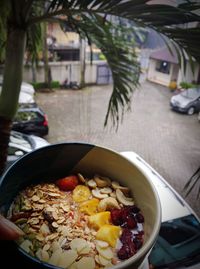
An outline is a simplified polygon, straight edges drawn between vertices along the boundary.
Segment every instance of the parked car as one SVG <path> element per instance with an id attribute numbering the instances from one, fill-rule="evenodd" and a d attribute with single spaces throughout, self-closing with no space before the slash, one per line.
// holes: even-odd
<path id="1" fill-rule="evenodd" d="M 11 131 L 9 144 L 8 151 L 7 164 L 6 169 L 12 164 L 20 157 L 29 152 L 38 148 L 49 145 L 49 142 L 42 138 L 37 136 L 31 135 L 27 135 L 19 132 L 13 131 Z"/>
<path id="2" fill-rule="evenodd" d="M 138 168 L 148 175 L 155 188 L 156 189 L 160 199 L 162 212 L 162 219 L 160 231 L 154 247 L 152 249 L 148 258 L 148 262 L 151 266 L 151 268 L 158 269 L 164 268 L 194 269 L 200 269 L 200 221 L 198 217 L 187 203 L 158 172 L 153 169 L 147 162 L 134 152 L 122 152 L 122 155 L 129 159 L 134 161 Z M 147 262 L 141 269 L 148 269 Z"/>
<path id="3" fill-rule="evenodd" d="M 200 124 L 200 111 L 198 114 L 198 120 Z"/>
<path id="4" fill-rule="evenodd" d="M 19 104 L 28 103 L 35 103 L 34 96 L 35 92 L 34 87 L 30 84 L 26 82 L 22 82 L 21 87 L 19 98 Z M 0 94 L 1 92 L 3 80 L 3 78 L 1 75 L 0 78 Z"/>
<path id="5" fill-rule="evenodd" d="M 172 109 L 176 111 L 186 113 L 189 115 L 191 115 L 195 113 L 196 112 L 200 111 L 200 88 L 189 88 L 189 89 L 182 91 L 182 92 L 171 97 L 170 104 Z"/>
<path id="6" fill-rule="evenodd" d="M 13 121 L 13 125 L 12 129 L 16 131 L 22 132 L 26 134 L 31 134 L 43 137 L 43 136 L 47 135 L 49 131 L 48 120 L 47 116 L 41 108 L 35 103 L 31 104 L 21 104 L 19 107 L 15 117 Z"/>

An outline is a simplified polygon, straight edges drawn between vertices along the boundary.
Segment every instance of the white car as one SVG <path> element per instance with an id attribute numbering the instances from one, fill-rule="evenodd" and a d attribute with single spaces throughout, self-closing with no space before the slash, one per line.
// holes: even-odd
<path id="1" fill-rule="evenodd" d="M 34 96 L 35 92 L 34 87 L 30 84 L 26 82 L 22 82 L 21 87 L 19 98 L 19 103 L 22 104 L 27 103 L 25 104 L 30 103 L 35 103 Z M 3 77 L 1 75 L 0 78 L 0 92 L 1 94 L 1 90 L 3 81 Z"/>
<path id="2" fill-rule="evenodd" d="M 31 104 L 35 103 L 34 97 L 31 95 L 25 92 L 21 91 L 19 97 L 18 103 L 21 104 Z"/>
<path id="3" fill-rule="evenodd" d="M 7 164 L 6 169 L 12 164 L 20 157 L 32 151 L 33 150 L 49 145 L 49 142 L 42 138 L 34 135 L 27 135 L 19 132 L 13 131 L 11 131 L 10 139 L 9 144 L 8 151 Z"/>
<path id="4" fill-rule="evenodd" d="M 158 193 L 160 199 L 162 212 L 162 220 L 160 232 L 156 242 L 148 258 L 140 269 L 144 269 L 149 268 L 149 264 L 151 264 L 151 268 L 158 269 L 164 268 L 195 269 L 200 269 L 200 221 L 198 217 L 195 213 L 182 197 L 167 183 L 165 179 L 137 154 L 133 152 L 122 152 L 121 154 L 131 161 L 134 161 L 134 164 L 146 174 L 150 177 L 151 181 Z"/>

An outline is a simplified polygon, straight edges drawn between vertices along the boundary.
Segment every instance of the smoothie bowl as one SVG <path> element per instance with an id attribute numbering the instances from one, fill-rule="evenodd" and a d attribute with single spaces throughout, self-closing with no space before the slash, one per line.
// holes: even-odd
<path id="1" fill-rule="evenodd" d="M 21 228 L 25 234 L 15 243 L 15 247 L 22 261 L 24 257 L 32 267 L 48 268 L 90 269 L 107 268 L 140 268 L 155 242 L 159 231 L 161 220 L 161 212 L 159 198 L 147 175 L 142 172 L 137 166 L 115 151 L 95 145 L 80 143 L 62 143 L 48 146 L 34 151 L 26 155 L 16 162 L 2 177 L 0 187 L 0 209 L 3 214 Z"/>

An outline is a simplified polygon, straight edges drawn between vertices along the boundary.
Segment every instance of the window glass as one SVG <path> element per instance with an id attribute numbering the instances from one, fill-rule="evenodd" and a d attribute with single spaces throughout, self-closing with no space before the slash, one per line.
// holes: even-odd
<path id="1" fill-rule="evenodd" d="M 167 74 L 171 73 L 170 72 L 170 63 L 165 61 L 157 61 L 156 66 L 156 71 Z"/>
<path id="2" fill-rule="evenodd" d="M 200 258 L 200 223 L 196 217 L 193 214 L 162 223 L 161 226 L 160 232 L 155 245 L 152 250 L 149 257 L 149 262 L 153 265 L 155 269 L 160 268 L 181 268 L 183 264 L 184 269 L 186 264 L 194 265 L 198 266 L 194 268 L 199 268 Z"/>
<path id="3" fill-rule="evenodd" d="M 189 88 L 191 89 L 186 90 L 181 93 L 182 96 L 192 99 L 197 98 L 200 96 L 200 90 L 198 90 L 194 88 Z"/>
<path id="4" fill-rule="evenodd" d="M 166 240 L 170 245 L 174 245 L 178 244 L 187 240 L 195 235 L 195 232 L 194 232 L 190 230 L 185 229 L 182 227 L 174 225 L 168 226 L 168 225 L 166 226 L 162 226 L 160 230 L 160 236 Z"/>
<path id="5" fill-rule="evenodd" d="M 15 121 L 26 121 L 35 120 L 37 117 L 37 113 L 29 111 L 18 111 L 15 117 Z"/>

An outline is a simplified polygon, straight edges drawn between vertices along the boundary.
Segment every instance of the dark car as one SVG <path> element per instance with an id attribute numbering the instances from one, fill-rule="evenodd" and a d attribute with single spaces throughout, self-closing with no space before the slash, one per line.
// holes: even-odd
<path id="1" fill-rule="evenodd" d="M 44 136 L 48 134 L 49 130 L 47 115 L 44 112 L 36 103 L 32 104 L 21 104 L 19 107 L 15 117 L 13 121 L 13 125 L 12 129 L 16 131 L 21 132 L 27 134 L 31 134 L 43 137 Z"/>
<path id="2" fill-rule="evenodd" d="M 180 93 L 175 95 L 171 97 L 170 105 L 173 110 L 180 112 L 186 113 L 189 115 L 191 115 L 195 113 L 196 112 L 200 111 L 200 88 L 191 88 L 186 90 L 185 90 Z"/>

